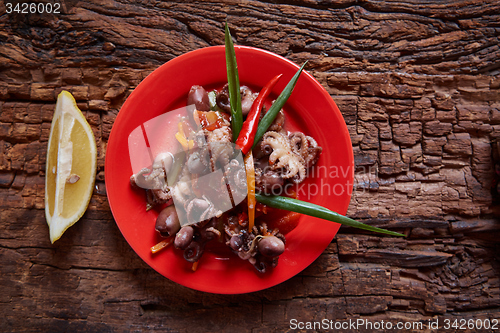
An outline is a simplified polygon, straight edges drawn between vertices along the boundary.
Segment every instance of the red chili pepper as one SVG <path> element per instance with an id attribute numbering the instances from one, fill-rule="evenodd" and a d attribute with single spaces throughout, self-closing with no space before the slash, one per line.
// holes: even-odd
<path id="1" fill-rule="evenodd" d="M 258 96 L 253 103 L 250 112 L 248 113 L 247 118 L 243 124 L 242 128 L 238 137 L 235 143 L 240 148 L 244 156 L 250 150 L 253 145 L 255 136 L 258 126 L 261 111 L 265 100 L 282 75 L 281 73 L 270 80 L 264 87 L 260 92 Z"/>

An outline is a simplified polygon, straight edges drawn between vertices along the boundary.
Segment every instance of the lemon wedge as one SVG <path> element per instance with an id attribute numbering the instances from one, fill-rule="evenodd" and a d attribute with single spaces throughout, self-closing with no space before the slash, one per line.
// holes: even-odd
<path id="1" fill-rule="evenodd" d="M 59 239 L 66 230 L 80 219 L 86 210 L 91 198 L 95 181 L 97 153 L 96 144 L 92 129 L 79 109 L 73 96 L 68 91 L 62 91 L 58 96 L 55 111 L 52 120 L 48 144 L 46 163 L 45 196 L 45 213 L 50 233 L 50 239 L 52 243 Z"/>

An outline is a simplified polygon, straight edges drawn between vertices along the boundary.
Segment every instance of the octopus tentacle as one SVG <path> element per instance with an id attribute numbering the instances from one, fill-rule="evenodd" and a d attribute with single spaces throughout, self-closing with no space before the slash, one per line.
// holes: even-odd
<path id="1" fill-rule="evenodd" d="M 311 167 L 312 165 L 316 164 L 320 156 L 322 151 L 322 147 L 309 147 L 308 150 L 307 155 L 305 159 L 305 163 L 307 168 Z"/>
<path id="2" fill-rule="evenodd" d="M 216 239 L 220 237 L 220 232 L 215 228 L 216 224 L 216 219 L 212 219 L 203 224 L 197 224 L 193 225 L 194 229 L 193 236 L 191 240 L 184 248 L 184 258 L 189 262 L 195 262 L 199 260 L 204 252 L 206 244 L 210 241 Z"/>
<path id="3" fill-rule="evenodd" d="M 280 132 L 283 128 L 285 120 L 285 116 L 282 108 L 278 113 L 275 119 L 271 124 L 268 130 L 271 131 Z"/>
<path id="4" fill-rule="evenodd" d="M 204 196 L 203 199 L 195 198 L 190 201 L 185 203 L 185 209 L 189 223 L 200 223 L 204 221 L 207 221 L 214 216 L 219 217 L 222 213 L 222 211 L 218 210 L 214 207 L 213 203 Z"/>
<path id="5" fill-rule="evenodd" d="M 318 147 L 318 145 L 316 141 L 313 137 L 309 136 L 306 136 L 307 140 L 308 140 L 309 146 L 314 147 Z"/>
<path id="6" fill-rule="evenodd" d="M 317 162 L 322 151 L 322 148 L 318 146 L 317 142 L 311 137 L 307 136 L 300 132 L 294 132 L 289 135 L 290 140 L 293 151 L 299 155 L 304 159 L 306 169 L 309 168 Z"/>
<path id="7" fill-rule="evenodd" d="M 307 150 L 309 147 L 309 142 L 307 138 L 303 133 L 299 132 L 294 132 L 289 135 L 290 142 L 292 150 L 293 151 L 304 158 L 305 155 L 307 155 Z"/>

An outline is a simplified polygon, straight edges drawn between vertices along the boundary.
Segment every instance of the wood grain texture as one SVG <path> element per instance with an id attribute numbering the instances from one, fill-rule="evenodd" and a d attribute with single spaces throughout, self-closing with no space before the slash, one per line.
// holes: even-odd
<path id="1" fill-rule="evenodd" d="M 495 187 L 500 179 L 494 168 L 500 163 L 497 141 L 500 136 L 500 3 L 496 1 L 342 1 L 316 0 L 159 2 L 159 1 L 63 1 L 63 14 L 5 14 L 5 1 L 0 3 L 0 271 L 0 310 L 4 315 L 0 327 L 5 332 L 72 331 L 113 332 L 149 330 L 175 332 L 233 331 L 272 332 L 290 331 L 290 320 L 307 321 L 365 319 L 373 321 L 422 322 L 450 319 L 500 319 L 499 200 Z M 180 54 L 203 47 L 223 44 L 223 24 L 227 20 L 237 44 L 258 47 L 275 52 L 299 64 L 308 59 L 307 70 L 325 87 L 341 110 L 350 132 L 356 163 L 355 184 L 348 216 L 409 235 L 404 239 L 381 237 L 345 227 L 315 263 L 296 277 L 273 288 L 247 295 L 231 296 L 213 295 L 190 290 L 167 280 L 148 267 L 130 248 L 115 225 L 103 189 L 106 145 L 113 122 L 128 94 L 155 68 Z M 72 92 L 93 129 L 98 145 L 98 185 L 85 216 L 54 245 L 50 244 L 43 210 L 45 153 L 56 96 L 63 88 Z"/>

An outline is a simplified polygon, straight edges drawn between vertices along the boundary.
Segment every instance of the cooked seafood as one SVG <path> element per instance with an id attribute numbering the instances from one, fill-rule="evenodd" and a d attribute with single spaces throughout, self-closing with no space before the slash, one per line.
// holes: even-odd
<path id="1" fill-rule="evenodd" d="M 193 112 L 186 117 L 179 119 L 179 132 L 175 135 L 186 152 L 181 158 L 166 151 L 156 156 L 150 168 L 145 168 L 130 177 L 131 186 L 146 189 L 146 200 L 149 207 L 161 207 L 155 226 L 156 231 L 163 237 L 174 237 L 174 247 L 181 251 L 188 262 L 197 262 L 204 253 L 207 243 L 214 240 L 222 241 L 240 258 L 249 262 L 261 273 L 277 265 L 279 256 L 286 250 L 286 236 L 277 228 L 269 228 L 274 223 L 264 214 L 272 208 L 266 207 L 258 208 L 255 224 L 251 225 L 246 201 L 248 183 L 243 157 L 239 148 L 232 143 L 232 132 L 230 119 L 227 115 L 230 101 L 226 85 L 219 90 L 210 93 L 217 98 L 209 98 L 209 94 L 202 86 L 194 85 L 188 93 L 188 104 L 194 105 Z M 285 113 L 281 110 L 261 139 L 252 149 L 255 174 L 255 188 L 257 193 L 274 194 L 283 194 L 287 184 L 299 184 L 306 178 L 308 169 L 318 161 L 322 149 L 313 138 L 301 132 L 286 132 Z M 243 114 L 248 115 L 257 96 L 247 87 L 241 87 Z M 175 179 L 166 179 L 175 163 L 181 163 L 181 170 Z"/>

